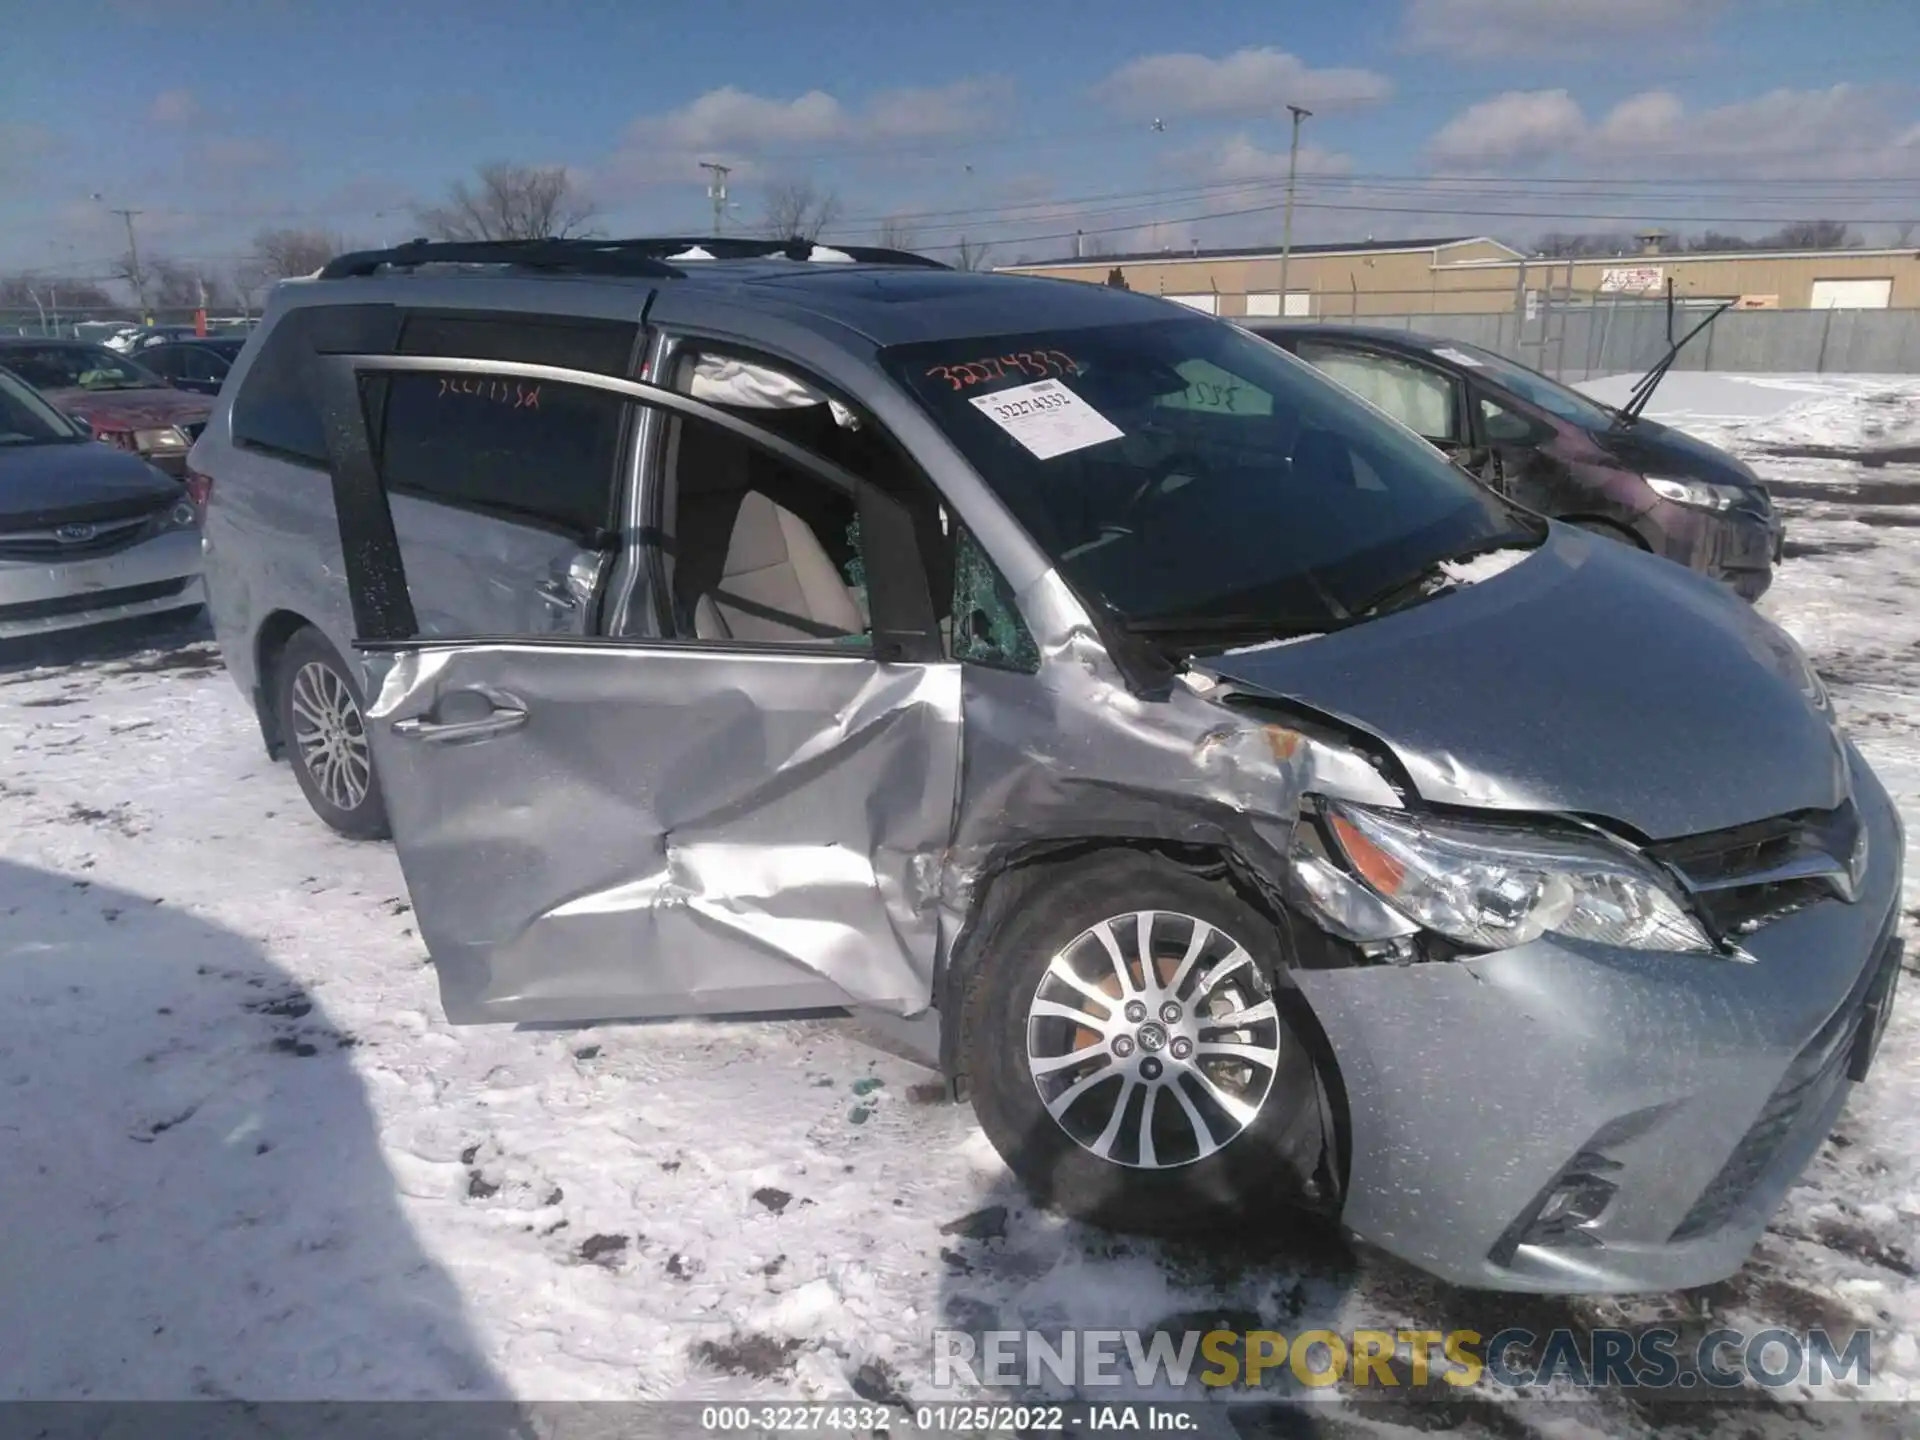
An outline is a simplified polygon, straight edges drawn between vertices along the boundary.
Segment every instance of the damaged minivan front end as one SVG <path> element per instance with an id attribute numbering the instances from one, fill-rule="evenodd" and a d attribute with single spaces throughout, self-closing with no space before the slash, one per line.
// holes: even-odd
<path id="1" fill-rule="evenodd" d="M 1795 644 L 1720 585 L 1532 513 L 1473 483 L 1414 435 L 1267 344 L 1139 295 L 860 264 L 828 278 L 762 277 L 770 297 L 663 288 L 622 374 L 455 355 L 321 350 L 312 357 L 364 693 L 364 734 L 449 1017 L 459 1021 L 563 1021 L 852 1009 L 911 1029 L 972 1104 L 990 1141 L 1038 1200 L 1097 1223 L 1166 1232 L 1303 1204 L 1448 1281 L 1514 1291 L 1672 1290 L 1733 1272 L 1873 1059 L 1899 973 L 1900 822 Z M 579 621 L 577 633 L 502 633 L 429 603 L 444 551 L 397 529 L 367 399 L 410 394 L 510 440 L 592 401 L 632 478 L 527 588 Z"/>

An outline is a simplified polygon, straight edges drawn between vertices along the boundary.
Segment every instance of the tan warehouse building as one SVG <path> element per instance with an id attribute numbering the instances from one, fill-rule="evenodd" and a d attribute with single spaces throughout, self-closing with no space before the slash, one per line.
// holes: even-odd
<path id="1" fill-rule="evenodd" d="M 1105 284 L 1116 270 L 1133 291 L 1163 295 L 1207 312 L 1234 317 L 1335 318 L 1514 311 L 1544 294 L 1561 304 L 1664 299 L 1669 287 L 1682 303 L 1734 302 L 1745 309 L 1920 308 L 1920 253 L 1910 248 L 1687 253 L 1667 251 L 1659 232 L 1648 233 L 1637 254 L 1567 261 L 1531 257 L 1486 236 L 1292 247 L 1283 296 L 1279 247 L 1121 255 L 1002 267 L 1005 271 Z"/>

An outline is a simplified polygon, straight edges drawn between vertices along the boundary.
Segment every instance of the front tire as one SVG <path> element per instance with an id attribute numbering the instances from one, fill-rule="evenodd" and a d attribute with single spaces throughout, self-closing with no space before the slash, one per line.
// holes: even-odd
<path id="1" fill-rule="evenodd" d="M 978 1119 L 1009 1167 L 1042 1203 L 1112 1229 L 1190 1233 L 1197 1220 L 1232 1220 L 1305 1198 L 1325 1153 L 1320 1083 L 1311 1054 L 1294 1022 L 1301 1012 L 1276 927 L 1221 880 L 1212 880 L 1157 856 L 1128 849 L 1042 867 L 1015 882 L 1015 897 L 987 916 L 962 1004 L 964 1060 Z"/>
<path id="2" fill-rule="evenodd" d="M 352 840 L 388 839 L 389 824 L 364 725 L 364 698 L 350 669 L 316 628 L 304 627 L 289 638 L 274 667 L 274 694 L 279 730 L 297 782 L 313 810 L 331 829 Z"/>

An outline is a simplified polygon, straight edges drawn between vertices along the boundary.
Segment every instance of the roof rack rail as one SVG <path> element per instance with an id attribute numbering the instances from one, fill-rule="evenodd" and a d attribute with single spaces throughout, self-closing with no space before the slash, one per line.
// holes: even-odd
<path id="1" fill-rule="evenodd" d="M 808 261 L 816 248 L 843 255 L 859 263 L 904 265 L 920 268 L 951 269 L 944 263 L 918 253 L 895 248 L 835 244 L 798 237 L 775 239 L 729 236 L 703 236 L 695 237 L 650 237 L 619 242 L 662 260 L 671 260 L 688 250 L 699 249 L 716 260 L 783 258 L 799 261 Z"/>
<path id="2" fill-rule="evenodd" d="M 407 268 L 427 264 L 488 264 L 564 273 L 649 278 L 684 278 L 687 272 L 671 260 L 696 247 L 715 260 L 787 258 L 798 261 L 809 260 L 817 244 L 800 237 L 779 240 L 711 237 L 645 237 L 614 240 L 552 239 L 438 242 L 420 238 L 387 249 L 352 252 L 335 257 L 318 272 L 320 280 L 368 276 L 384 268 Z M 908 251 L 878 247 L 821 245 L 856 262 L 950 269 L 944 263 Z"/>
<path id="3" fill-rule="evenodd" d="M 660 261 L 647 242 L 552 239 L 434 242 L 422 237 L 388 249 L 353 252 L 335 257 L 319 271 L 318 279 L 336 279 L 372 275 L 382 268 L 404 268 L 427 264 L 494 264 L 567 273 L 654 278 L 679 278 L 685 273 Z"/>

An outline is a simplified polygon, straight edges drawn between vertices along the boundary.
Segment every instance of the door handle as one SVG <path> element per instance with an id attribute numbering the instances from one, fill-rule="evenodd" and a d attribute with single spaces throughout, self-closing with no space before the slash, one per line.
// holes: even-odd
<path id="1" fill-rule="evenodd" d="M 573 611 L 579 608 L 579 601 L 566 587 L 563 582 L 555 580 L 546 580 L 536 585 L 535 592 L 542 601 L 556 608 L 566 611 Z"/>
<path id="2" fill-rule="evenodd" d="M 393 722 L 394 732 L 405 737 L 436 743 L 445 743 L 489 737 L 517 729 L 528 720 L 527 710 L 511 707 L 497 707 L 489 714 L 475 719 L 438 722 L 419 716 Z"/>

